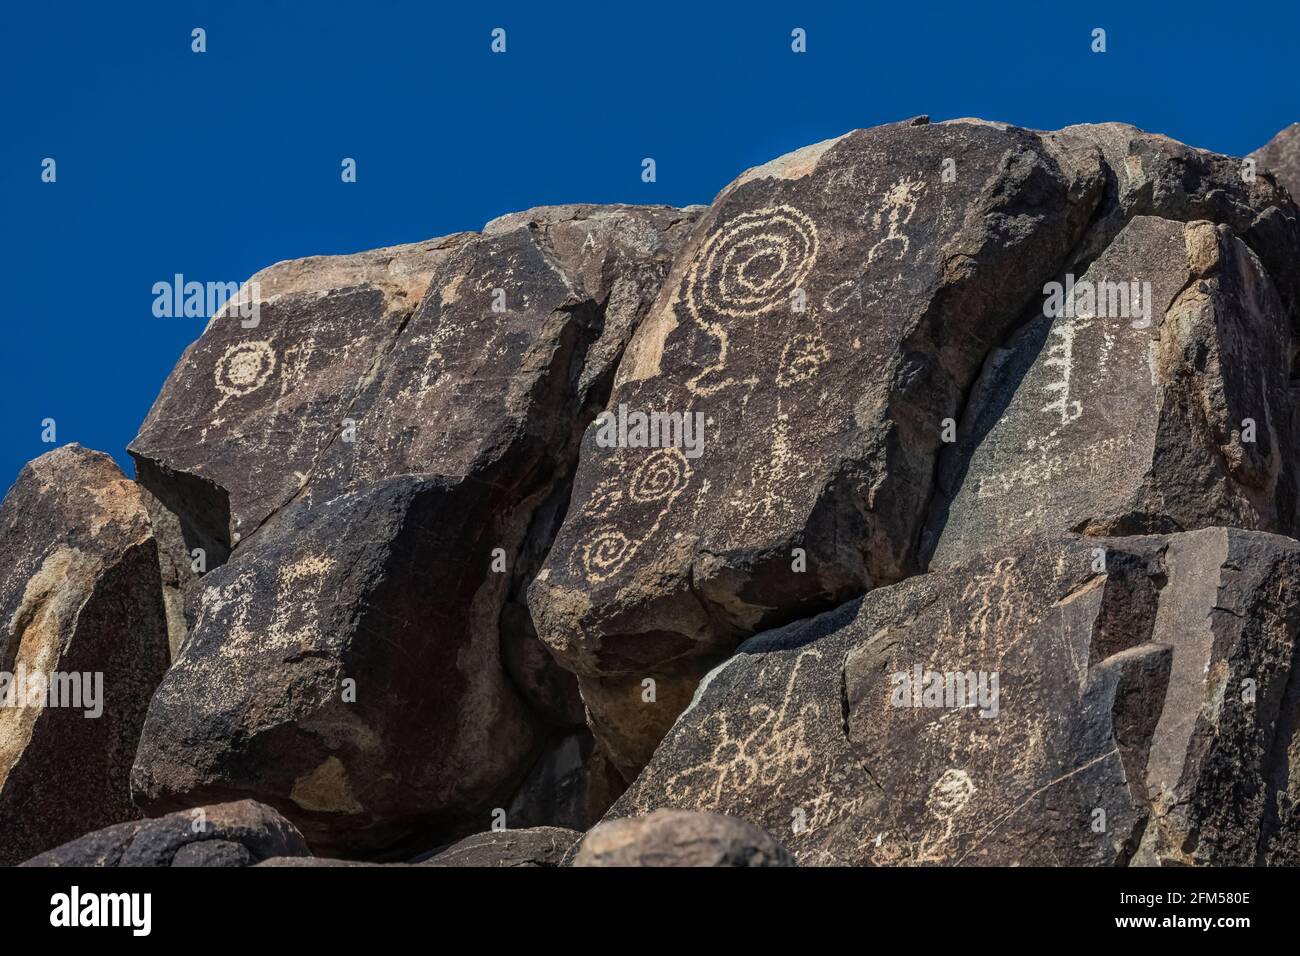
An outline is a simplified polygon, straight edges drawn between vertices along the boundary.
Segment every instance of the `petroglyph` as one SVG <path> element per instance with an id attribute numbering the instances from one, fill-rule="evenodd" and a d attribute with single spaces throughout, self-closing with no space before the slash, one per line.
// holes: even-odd
<path id="1" fill-rule="evenodd" d="M 892 246 L 897 249 L 892 258 L 901 259 L 909 252 L 911 243 L 910 238 L 901 231 L 903 226 L 909 223 L 916 212 L 925 184 L 923 180 L 903 177 L 885 191 L 882 208 L 875 211 L 871 218 L 876 229 L 887 226 L 886 235 L 872 246 L 867 257 L 868 264 L 874 262 L 878 254 Z"/>
<path id="2" fill-rule="evenodd" d="M 751 319 L 791 306 L 791 294 L 804 286 L 816 263 L 819 246 L 818 228 L 811 218 L 789 203 L 742 213 L 711 234 L 700 249 L 684 281 L 686 313 L 703 330 L 718 341 L 718 358 L 686 384 L 697 395 L 709 395 L 738 382 L 731 378 L 705 383 L 705 379 L 726 371 L 728 366 L 729 332 L 720 317 Z M 752 386 L 760 380 L 752 375 L 739 383 Z"/>
<path id="3" fill-rule="evenodd" d="M 1044 405 L 1041 411 L 1048 413 L 1054 412 L 1059 414 L 1061 426 L 1067 425 L 1079 418 L 1083 412 L 1082 400 L 1071 397 L 1071 380 L 1074 368 L 1074 341 L 1080 327 L 1072 320 L 1058 321 L 1052 324 L 1050 335 L 1054 340 L 1047 350 L 1048 356 L 1042 364 L 1057 371 L 1058 378 L 1043 385 L 1043 390 L 1056 396 L 1053 400 Z"/>
<path id="4" fill-rule="evenodd" d="M 277 359 L 274 350 L 268 341 L 237 342 L 229 346 L 218 361 L 215 373 L 215 386 L 225 397 L 236 397 L 249 394 L 265 385 L 275 370 Z"/>
<path id="5" fill-rule="evenodd" d="M 657 534 L 669 506 L 687 487 L 690 480 L 691 466 L 683 450 L 677 447 L 659 448 L 646 456 L 634 469 L 627 483 L 626 494 L 618 486 L 620 479 L 614 476 L 602 480 L 596 499 L 599 513 L 606 513 L 624 500 L 633 505 L 660 505 L 653 521 L 636 540 L 613 525 L 596 528 L 575 554 L 581 572 L 592 582 L 600 582 L 617 573 L 645 543 Z"/>

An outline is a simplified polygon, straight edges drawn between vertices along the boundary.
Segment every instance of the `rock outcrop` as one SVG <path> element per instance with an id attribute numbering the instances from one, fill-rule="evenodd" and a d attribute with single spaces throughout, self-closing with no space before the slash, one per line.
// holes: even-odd
<path id="1" fill-rule="evenodd" d="M 420 865 L 438 867 L 557 867 L 581 835 L 578 831 L 551 826 L 533 828 L 489 831 L 468 837 L 423 861 Z"/>
<path id="2" fill-rule="evenodd" d="M 291 823 L 272 809 L 249 799 L 182 811 L 155 818 L 116 825 L 87 835 L 28 860 L 23 866 L 50 867 L 180 867 L 187 866 L 226 867 L 249 866 L 268 859 L 308 855 L 307 843 Z"/>
<path id="3" fill-rule="evenodd" d="M 1267 144 L 1250 155 L 1263 170 L 1273 174 L 1279 182 L 1294 196 L 1300 195 L 1300 123 L 1294 123 L 1279 133 Z"/>
<path id="4" fill-rule="evenodd" d="M 796 865 L 790 853 L 766 832 L 743 820 L 714 813 L 659 810 L 644 817 L 611 820 L 600 824 L 584 837 L 570 864 L 577 867 L 788 867 Z"/>
<path id="5" fill-rule="evenodd" d="M 931 569 L 968 558 L 1044 527 L 1100 535 L 1167 532 L 1220 525 L 1296 533 L 1297 478 L 1300 454 L 1292 409 L 1299 394 L 1292 379 L 1296 338 L 1278 294 L 1258 259 L 1229 227 L 1140 216 L 1130 221 L 1073 286 L 1068 304 L 1052 303 L 1059 315 L 1038 313 L 1010 343 L 994 352 L 974 389 L 954 444 L 940 456 L 939 486 L 928 536 L 935 538 Z"/>
<path id="6" fill-rule="evenodd" d="M 878 590 L 833 612 L 752 638 L 708 677 L 649 765 L 611 812 L 617 817 L 667 807 L 734 814 L 781 835 L 802 864 L 1050 864 L 1083 865 L 1283 862 L 1293 854 L 1295 783 L 1285 778 L 1300 704 L 1293 675 L 1300 622 L 1300 543 L 1280 536 L 1230 529 L 1208 529 L 1170 536 L 1041 539 Z"/>
<path id="7" fill-rule="evenodd" d="M 157 548 L 143 494 L 106 455 L 70 444 L 42 456 L 26 466 L 0 506 L 0 865 L 11 865 L 93 829 L 139 817 L 129 795 L 129 770 L 149 701 L 168 664 L 168 644 Z"/>
<path id="8" fill-rule="evenodd" d="M 0 506 L 0 672 L 103 674 L 103 718 L 42 704 L 0 708 L 0 861 L 40 865 L 287 866 L 1298 865 L 1300 849 L 1300 217 L 1295 126 L 1247 159 L 1217 155 L 1115 123 L 1037 132 L 969 118 L 931 125 L 924 117 L 818 142 L 742 174 L 705 207 L 555 206 L 506 215 L 473 232 L 353 255 L 292 260 L 261 271 L 182 356 L 131 447 L 138 480 L 126 480 L 107 457 L 72 446 L 33 461 Z"/>
<path id="9" fill-rule="evenodd" d="M 229 560 L 189 587 L 190 634 L 153 704 L 137 758 L 136 799 L 155 811 L 241 795 L 263 800 L 295 819 L 318 852 L 395 854 L 484 827 L 493 809 L 506 806 L 549 740 L 579 731 L 584 720 L 576 685 L 536 640 L 521 597 L 562 514 L 577 454 L 576 438 L 604 404 L 613 370 L 636 323 L 655 296 L 693 213 L 662 207 L 578 207 L 540 209 L 495 220 L 484 231 L 334 263 L 274 267 L 265 277 L 264 303 L 255 329 L 230 314 L 215 319 L 172 374 L 133 448 L 142 481 Z"/>
<path id="10" fill-rule="evenodd" d="M 750 634 L 804 617 L 924 570 L 927 550 L 920 540 L 933 502 L 939 451 L 955 438 L 981 367 L 1004 350 L 1026 365 L 1047 332 L 1040 323 L 1003 348 L 1043 308 L 1046 283 L 1095 270 L 1157 266 L 1149 281 L 1159 309 L 1173 304 L 1177 334 L 1162 345 L 1167 378 L 1190 375 L 1155 424 L 1182 427 L 1195 418 L 1198 432 L 1162 443 L 1197 452 L 1187 477 L 1113 496 L 1099 517 L 1121 524 L 1124 514 L 1187 484 L 1207 500 L 1186 506 L 1207 522 L 1245 514 L 1249 527 L 1290 531 L 1291 492 L 1270 486 L 1283 470 L 1286 383 L 1291 337 L 1282 316 L 1296 322 L 1296 207 L 1270 179 L 1244 180 L 1240 163 L 1113 123 L 1041 133 L 976 121 L 931 125 L 920 120 L 847 134 L 749 171 L 721 192 L 682 249 L 658 302 L 637 331 L 615 381 L 611 410 L 688 416 L 696 447 L 659 447 L 633 436 L 610 448 L 595 424 L 586 434 L 571 507 L 529 597 L 539 635 L 579 678 L 591 725 L 626 777 L 642 767 L 704 672 Z M 1132 376 L 1153 331 L 1130 332 L 1121 319 L 1118 382 Z M 1018 465 L 1042 471 L 1061 450 L 1044 439 Z M 1245 450 L 1234 436 L 1243 407 L 1257 421 L 1257 447 Z M 1215 365 L 1262 356 L 1265 373 Z M 1126 457 L 1152 455 L 1150 436 L 1137 435 Z M 1236 483 L 1225 490 L 1204 487 L 1226 471 Z M 1061 400 L 1072 414 L 1074 394 L 1052 394 L 1040 404 Z M 1129 467 L 1121 453 L 1104 467 Z"/>

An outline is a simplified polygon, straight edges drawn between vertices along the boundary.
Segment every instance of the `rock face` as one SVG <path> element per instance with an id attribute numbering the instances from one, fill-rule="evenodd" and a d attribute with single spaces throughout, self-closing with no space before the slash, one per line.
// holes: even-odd
<path id="1" fill-rule="evenodd" d="M 1281 184 L 1294 196 L 1300 195 L 1300 123 L 1295 123 L 1279 133 L 1267 144 L 1250 155 L 1264 170 L 1273 174 Z"/>
<path id="2" fill-rule="evenodd" d="M 558 866 L 581 834 L 574 830 L 550 826 L 529 829 L 490 831 L 468 837 L 424 861 L 421 865 L 437 867 L 520 867 L 529 868 Z"/>
<path id="3" fill-rule="evenodd" d="M 1233 440 L 1230 417 L 1246 402 L 1256 421 L 1278 430 L 1286 395 L 1273 366 L 1290 358 L 1268 350 L 1291 339 L 1285 329 L 1269 329 L 1269 341 L 1244 342 L 1240 336 L 1295 310 L 1296 208 L 1270 180 L 1243 181 L 1239 163 L 1116 124 L 1039 133 L 975 121 L 935 125 L 916 121 L 848 134 L 751 170 L 726 188 L 700 220 L 620 367 L 610 405 L 622 413 L 685 414 L 698 430 L 664 448 L 633 432 L 614 448 L 598 426 L 587 429 L 570 511 L 528 597 L 539 634 L 579 679 L 592 728 L 629 779 L 644 764 L 703 673 L 751 633 L 811 614 L 924 569 L 923 527 L 929 519 L 939 453 L 985 363 L 1042 305 L 1046 283 L 1097 268 L 1159 266 L 1151 282 L 1189 325 L 1163 347 L 1216 347 L 1227 357 L 1264 356 L 1268 373 L 1263 383 L 1238 383 L 1226 368 L 1227 388 L 1185 386 L 1170 398 L 1212 406 L 1169 410 L 1165 422 L 1196 414 L 1210 419 L 1185 441 L 1203 456 L 1186 482 L 1201 485 L 1227 470 L 1237 483 L 1222 493 L 1200 487 L 1206 519 L 1246 513 L 1250 527 L 1273 528 L 1275 514 L 1292 508 L 1270 489 L 1283 436 L 1271 432 L 1249 451 Z M 1124 344 L 1121 377 L 1132 376 L 1144 345 L 1135 339 Z M 1168 355 L 1170 377 L 1206 357 Z M 1135 249 L 1153 228 L 1166 233 L 1152 250 Z M 1246 285 L 1250 301 L 1227 301 L 1231 282 Z M 1175 494 L 1180 482 L 1166 478 L 1156 493 Z M 1197 219 L 1189 241 L 1172 234 Z M 1138 436 L 1128 457 L 1140 457 L 1146 436 Z M 1133 223 L 1141 215 L 1169 221 L 1169 225 Z M 1100 516 L 1118 518 L 1127 498 Z M 1247 248 L 1261 249 L 1258 269 Z"/>
<path id="4" fill-rule="evenodd" d="M 1278 536 L 1226 528 L 1166 536 L 1044 539 L 876 591 L 835 611 L 755 637 L 710 675 L 644 772 L 611 812 L 615 817 L 666 807 L 733 813 L 782 836 L 802 864 L 1052 864 L 1079 865 L 1285 862 L 1293 858 L 1295 782 L 1285 778 L 1300 702 L 1292 676 L 1300 617 L 1300 543 Z"/>
<path id="5" fill-rule="evenodd" d="M 139 817 L 129 798 L 128 774 L 149 701 L 168 664 L 168 649 L 157 550 L 143 496 L 107 456 L 72 444 L 42 456 L 26 466 L 0 506 L 0 735 L 0 864 L 9 866 L 91 829 Z"/>
<path id="6" fill-rule="evenodd" d="M 134 774 L 137 798 L 154 811 L 239 795 L 264 800 L 296 820 L 318 852 L 396 854 L 488 825 L 492 808 L 506 806 L 551 735 L 574 733 L 584 721 L 575 683 L 537 642 L 521 598 L 562 514 L 583 428 L 604 403 L 613 371 L 632 329 L 655 295 L 693 213 L 659 207 L 554 207 L 502 218 L 483 231 L 322 267 L 276 267 L 256 329 L 227 316 L 215 320 L 173 373 L 133 448 L 143 481 L 191 527 L 233 551 L 228 562 L 190 586 L 188 608 L 194 626 L 154 701 Z"/>
<path id="7" fill-rule="evenodd" d="M 198 866 L 238 867 L 252 865 L 269 858 L 306 856 L 309 852 L 300 833 L 273 809 L 249 800 L 183 810 L 158 818 L 120 824 L 89 834 L 28 860 L 23 866 L 59 867 Z"/>
<path id="8" fill-rule="evenodd" d="M 1292 411 L 1298 393 L 1291 379 L 1295 337 L 1279 296 L 1256 256 L 1226 227 L 1141 216 L 1131 220 L 1078 280 L 1069 313 L 1037 315 L 1006 348 L 995 350 L 973 392 L 956 442 L 940 456 L 939 489 L 929 535 L 937 539 L 931 568 L 963 560 L 1043 527 L 1102 535 L 1165 532 L 1219 525 L 1296 533 L 1297 466 L 1300 460 Z"/>
<path id="9" fill-rule="evenodd" d="M 746 821 L 713 813 L 659 810 L 644 817 L 612 820 L 599 825 L 584 837 L 571 865 L 580 867 L 789 867 L 795 865 L 791 854 L 767 833 Z"/>
<path id="10" fill-rule="evenodd" d="M 1300 865 L 1300 218 L 1296 126 L 1244 161 L 1111 123 L 1036 132 L 983 121 L 915 119 L 810 145 L 740 175 L 708 207 L 552 206 L 504 216 L 473 232 L 358 254 L 282 262 L 260 273 L 183 355 L 130 448 L 139 477 L 128 482 L 106 457 L 71 446 L 32 462 L 0 507 L 0 669 L 104 674 L 103 717 L 44 705 L 0 708 L 0 862 L 235 866 L 878 865 Z"/>

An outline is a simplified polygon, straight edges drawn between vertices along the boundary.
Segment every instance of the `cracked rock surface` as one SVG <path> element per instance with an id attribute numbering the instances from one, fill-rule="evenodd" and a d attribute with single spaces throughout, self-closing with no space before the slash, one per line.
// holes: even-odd
<path id="1" fill-rule="evenodd" d="M 1241 865 L 1300 864 L 1300 684 L 1294 678 L 1300 617 L 1300 220 L 1296 125 L 1246 159 L 1222 156 L 1114 122 L 1039 132 L 981 120 L 915 118 L 812 144 L 741 174 L 706 207 L 560 205 L 506 214 L 475 231 L 345 256 L 316 256 L 272 265 L 184 352 L 129 449 L 138 473 L 131 482 L 104 455 L 68 445 L 29 464 L 0 505 L 0 668 L 103 672 L 104 719 L 44 706 L 0 709 L 0 862 L 236 866 L 881 865 Z M 216 829 L 188 829 L 200 810 Z"/>

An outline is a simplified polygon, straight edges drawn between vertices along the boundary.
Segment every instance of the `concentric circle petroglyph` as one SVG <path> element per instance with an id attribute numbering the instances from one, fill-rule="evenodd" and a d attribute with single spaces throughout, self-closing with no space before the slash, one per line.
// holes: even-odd
<path id="1" fill-rule="evenodd" d="M 689 480 L 690 466 L 682 449 L 674 447 L 657 450 L 645 459 L 632 474 L 628 490 L 628 497 L 635 503 L 652 503 L 674 497 L 684 489 Z"/>
<path id="2" fill-rule="evenodd" d="M 604 580 L 617 572 L 625 565 L 639 545 L 621 531 L 610 525 L 595 530 L 581 548 L 581 561 L 584 572 L 591 581 L 598 582 Z"/>
<path id="3" fill-rule="evenodd" d="M 689 273 L 686 291 L 689 305 L 697 314 L 702 311 L 735 317 L 754 317 L 789 305 L 791 293 L 802 286 L 814 265 L 819 246 L 818 231 L 813 220 L 795 207 L 783 204 L 740 214 L 709 236 L 696 257 Z"/>
<path id="4" fill-rule="evenodd" d="M 239 396 L 249 394 L 264 385 L 269 379 L 274 371 L 277 361 L 275 353 L 269 342 L 263 341 L 235 343 L 227 348 L 216 364 L 215 383 L 217 390 L 228 396 Z"/>

